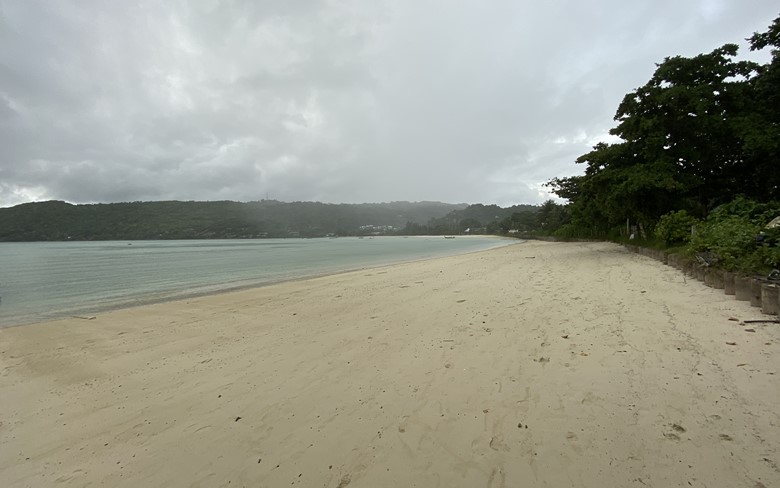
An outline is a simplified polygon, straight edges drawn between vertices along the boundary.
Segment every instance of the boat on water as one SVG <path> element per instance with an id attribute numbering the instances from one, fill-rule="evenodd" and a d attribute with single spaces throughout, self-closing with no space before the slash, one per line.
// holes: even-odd
<path id="1" fill-rule="evenodd" d="M 446 236 L 445 234 L 444 238 L 447 239 L 453 239 L 456 237 L 454 236 Z"/>

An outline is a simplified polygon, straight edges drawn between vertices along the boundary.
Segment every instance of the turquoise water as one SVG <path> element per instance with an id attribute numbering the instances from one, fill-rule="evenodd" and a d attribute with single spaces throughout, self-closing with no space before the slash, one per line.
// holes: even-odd
<path id="1" fill-rule="evenodd" d="M 446 239 L 439 237 L 377 237 L 371 238 L 166 241 L 0 243 L 0 327 L 22 324 L 204 294 L 366 267 L 476 251 L 509 244 L 517 241 L 486 237 Z"/>

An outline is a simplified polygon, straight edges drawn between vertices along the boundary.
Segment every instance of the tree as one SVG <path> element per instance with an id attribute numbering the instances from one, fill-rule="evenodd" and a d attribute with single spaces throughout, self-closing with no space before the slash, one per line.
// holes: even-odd
<path id="1" fill-rule="evenodd" d="M 678 56 L 664 59 L 648 83 L 627 95 L 619 105 L 615 118 L 619 124 L 609 132 L 625 141 L 633 168 L 637 169 L 643 165 L 651 165 L 651 173 L 663 172 L 661 186 L 679 193 L 698 214 L 704 215 L 729 192 L 744 190 L 742 147 L 739 126 L 740 116 L 744 113 L 746 94 L 750 88 L 747 82 L 758 71 L 758 65 L 745 61 L 733 61 L 739 48 L 733 44 L 727 44 L 707 54 L 702 54 L 689 58 Z M 639 174 L 640 180 L 651 181 L 646 175 Z M 678 184 L 670 184 L 670 177 Z M 674 208 L 664 208 L 664 213 Z"/>
<path id="2" fill-rule="evenodd" d="M 663 214 L 683 209 L 702 219 L 714 208 L 740 194 L 763 201 L 780 197 L 780 172 L 776 171 L 780 158 L 780 16 L 766 32 L 754 34 L 749 40 L 753 50 L 772 47 L 772 61 L 766 65 L 736 60 L 738 48 L 735 44 L 726 44 L 708 53 L 690 57 L 668 57 L 658 65 L 652 77 L 646 84 L 627 94 L 619 105 L 614 118 L 617 124 L 610 132 L 621 140 L 612 144 L 599 143 L 575 161 L 586 166 L 581 176 L 551 179 L 547 185 L 558 195 L 569 200 L 570 226 L 593 235 L 603 235 L 628 219 L 652 226 Z"/>
<path id="3" fill-rule="evenodd" d="M 567 222 L 568 216 L 564 207 L 553 200 L 549 199 L 542 204 L 535 216 L 536 223 L 539 229 L 549 232 L 553 232 Z"/>
<path id="4" fill-rule="evenodd" d="M 769 63 L 760 67 L 757 75 L 750 82 L 750 91 L 744 115 L 739 121 L 742 136 L 744 140 L 745 161 L 753 177 L 746 182 L 751 186 L 746 193 L 760 200 L 780 199 L 780 173 L 776 170 L 780 164 L 780 16 L 768 28 L 766 32 L 753 34 L 749 39 L 751 52 L 771 47 L 771 59 Z"/>

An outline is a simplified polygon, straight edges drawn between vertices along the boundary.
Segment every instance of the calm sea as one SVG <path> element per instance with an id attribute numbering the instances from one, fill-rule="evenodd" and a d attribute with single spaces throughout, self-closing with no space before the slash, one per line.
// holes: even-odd
<path id="1" fill-rule="evenodd" d="M 487 237 L 460 237 L 453 239 L 438 237 L 378 237 L 372 238 L 227 240 L 0 243 L 0 328 L 75 315 L 85 315 L 104 310 L 169 300 L 373 266 L 469 252 L 507 245 L 518 241 Z"/>

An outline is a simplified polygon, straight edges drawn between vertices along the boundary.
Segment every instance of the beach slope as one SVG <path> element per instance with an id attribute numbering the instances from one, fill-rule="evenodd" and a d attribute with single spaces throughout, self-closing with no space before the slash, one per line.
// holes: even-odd
<path id="1" fill-rule="evenodd" d="M 758 310 L 685 278 L 680 272 L 611 244 L 527 242 L 488 251 L 359 271 L 218 295 L 103 313 L 91 320 L 78 318 L 0 330 L 0 485 L 5 487 L 90 486 L 131 487 L 400 487 L 597 487 L 771 487 L 780 483 L 780 386 L 780 330 L 777 325 L 741 324 L 738 320 L 763 318 Z"/>

